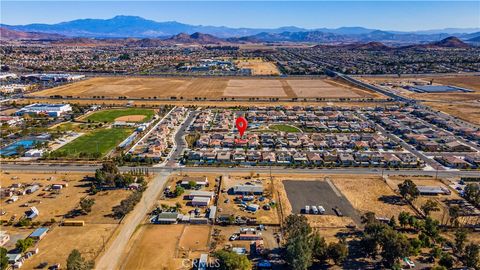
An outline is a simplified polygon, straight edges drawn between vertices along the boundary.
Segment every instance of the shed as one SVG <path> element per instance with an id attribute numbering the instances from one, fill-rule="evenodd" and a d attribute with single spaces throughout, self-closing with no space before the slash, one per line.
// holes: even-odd
<path id="1" fill-rule="evenodd" d="M 179 217 L 179 213 L 173 212 L 164 212 L 159 214 L 158 214 L 156 218 L 153 221 L 153 223 L 162 224 L 176 224 Z"/>
<path id="2" fill-rule="evenodd" d="M 49 228 L 45 227 L 41 227 L 37 229 L 30 234 L 29 237 L 30 238 L 37 240 L 40 240 L 46 236 L 46 235 L 49 230 Z"/>
<path id="3" fill-rule="evenodd" d="M 236 194 L 244 195 L 249 194 L 255 194 L 259 195 L 263 194 L 264 189 L 263 186 L 259 185 L 235 185 L 233 188 L 233 193 Z"/>
<path id="4" fill-rule="evenodd" d="M 192 206 L 208 206 L 208 205 L 210 202 L 210 198 L 206 197 L 194 197 L 191 202 L 192 204 Z"/>
<path id="5" fill-rule="evenodd" d="M 217 207 L 215 206 L 210 206 L 209 210 L 208 219 L 213 220 L 215 220 L 216 213 L 217 211 Z"/>
<path id="6" fill-rule="evenodd" d="M 196 190 L 192 191 L 187 195 L 188 199 L 192 199 L 196 197 L 200 197 L 213 198 L 214 194 L 213 192 L 207 191 L 199 191 Z"/>
<path id="7" fill-rule="evenodd" d="M 439 186 L 417 186 L 417 188 L 420 194 L 423 195 L 437 195 L 441 194 L 442 195 L 450 195 L 451 193 L 449 189 Z"/>
<path id="8" fill-rule="evenodd" d="M 30 186 L 27 188 L 26 189 L 26 193 L 29 194 L 33 193 L 39 189 L 39 185 L 35 185 L 37 184 Z"/>
<path id="9" fill-rule="evenodd" d="M 28 219 L 32 219 L 36 218 L 39 214 L 39 212 L 37 208 L 35 207 L 31 207 L 30 210 L 29 210 L 25 212 L 26 216 Z"/>

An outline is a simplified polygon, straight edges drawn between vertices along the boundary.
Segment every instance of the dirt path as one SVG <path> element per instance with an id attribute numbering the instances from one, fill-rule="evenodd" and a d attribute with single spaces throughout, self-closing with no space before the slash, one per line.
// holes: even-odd
<path id="1" fill-rule="evenodd" d="M 144 219 L 147 213 L 154 205 L 169 175 L 169 172 L 162 172 L 157 174 L 152 182 L 145 191 L 140 202 L 139 202 L 135 208 L 123 221 L 118 234 L 114 240 L 109 244 L 107 249 L 96 264 L 96 269 L 118 269 L 118 264 L 121 258 L 125 257 L 125 248 L 130 238 L 134 233 L 136 228 Z"/>
<path id="2" fill-rule="evenodd" d="M 292 87 L 290 86 L 286 80 L 280 80 L 282 87 L 285 93 L 288 97 L 295 98 L 297 97 L 297 95 L 294 91 Z"/>

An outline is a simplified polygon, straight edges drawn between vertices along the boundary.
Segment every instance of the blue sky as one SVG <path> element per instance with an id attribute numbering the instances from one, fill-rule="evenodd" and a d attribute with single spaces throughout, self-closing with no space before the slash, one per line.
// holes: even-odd
<path id="1" fill-rule="evenodd" d="M 480 27 L 480 1 L 368 1 L 311 1 L 307 2 L 299 1 L 245 1 L 241 2 L 229 1 L 146 1 L 142 2 L 134 1 L 14 1 L 1 0 L 1 22 L 5 24 L 53 23 L 83 18 L 110 18 L 116 15 L 134 15 L 158 21 L 176 21 L 191 24 L 213 25 L 217 26 L 269 28 L 292 25 L 309 28 L 352 26 L 359 26 L 387 30 L 400 30 L 405 31 L 450 28 L 465 28 Z"/>

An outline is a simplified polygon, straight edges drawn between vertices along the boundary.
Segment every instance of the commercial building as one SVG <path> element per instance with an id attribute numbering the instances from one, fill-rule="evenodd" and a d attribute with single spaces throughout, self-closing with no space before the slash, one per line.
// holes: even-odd
<path id="1" fill-rule="evenodd" d="M 234 194 L 242 195 L 253 194 L 259 195 L 263 194 L 264 189 L 263 186 L 257 185 L 235 185 L 232 189 Z"/>
<path id="2" fill-rule="evenodd" d="M 28 105 L 17 111 L 15 114 L 19 116 L 22 116 L 26 114 L 31 115 L 47 115 L 51 117 L 58 117 L 68 112 L 72 111 L 72 107 L 68 104 L 49 104 L 38 103 L 34 104 Z"/>

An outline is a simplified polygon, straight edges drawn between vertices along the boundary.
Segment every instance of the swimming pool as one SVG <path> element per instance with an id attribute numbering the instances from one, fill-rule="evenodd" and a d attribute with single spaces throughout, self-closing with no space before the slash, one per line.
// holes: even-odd
<path id="1" fill-rule="evenodd" d="M 17 154 L 17 149 L 22 146 L 23 146 L 24 149 L 28 150 L 32 148 L 38 142 L 35 140 L 20 140 L 18 141 L 13 143 L 5 147 L 0 150 L 0 155 L 5 156 L 12 156 Z"/>

